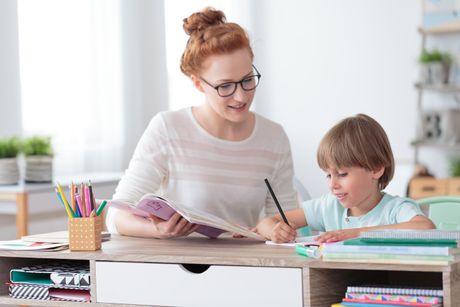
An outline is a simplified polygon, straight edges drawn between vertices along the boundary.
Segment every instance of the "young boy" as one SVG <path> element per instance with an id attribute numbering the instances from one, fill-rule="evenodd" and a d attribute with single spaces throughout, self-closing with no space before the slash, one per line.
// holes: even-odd
<path id="1" fill-rule="evenodd" d="M 353 117 L 346 118 L 337 124 L 325 135 L 320 143 L 317 153 L 318 165 L 325 171 L 331 193 L 319 198 L 303 202 L 300 208 L 285 213 L 290 226 L 283 222 L 280 215 L 263 219 L 256 227 L 257 232 L 276 243 L 293 241 L 297 235 L 295 229 L 309 225 L 311 229 L 324 232 L 316 239 L 320 242 L 331 242 L 345 240 L 359 236 L 361 231 L 388 228 L 419 229 L 431 229 L 436 227 L 428 218 L 424 216 L 417 204 L 410 199 L 393 196 L 382 192 L 393 177 L 394 169 L 394 160 L 390 144 L 383 128 L 372 118 L 363 114 L 359 114 Z"/>

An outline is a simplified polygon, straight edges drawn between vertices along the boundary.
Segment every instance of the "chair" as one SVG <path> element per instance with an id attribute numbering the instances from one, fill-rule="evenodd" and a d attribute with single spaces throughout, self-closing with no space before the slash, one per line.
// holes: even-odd
<path id="1" fill-rule="evenodd" d="M 424 198 L 415 201 L 421 206 L 425 205 L 429 205 L 429 212 L 428 216 L 434 223 L 438 229 L 447 230 L 460 230 L 460 196 L 436 196 L 434 197 Z"/>
<path id="2" fill-rule="evenodd" d="M 298 194 L 298 198 L 300 202 L 311 199 L 310 195 L 305 187 L 300 180 L 296 177 L 294 177 L 293 184 L 294 182 L 294 187 Z M 310 229 L 308 225 L 304 227 L 300 228 L 297 230 L 298 234 L 298 236 L 311 236 L 312 234 Z"/>

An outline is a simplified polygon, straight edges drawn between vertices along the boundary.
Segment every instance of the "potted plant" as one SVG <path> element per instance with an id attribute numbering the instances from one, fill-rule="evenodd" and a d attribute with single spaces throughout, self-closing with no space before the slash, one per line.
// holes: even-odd
<path id="1" fill-rule="evenodd" d="M 53 154 L 51 142 L 51 138 L 47 137 L 34 136 L 25 139 L 22 144 L 22 151 L 25 157 L 25 178 L 24 178 L 26 182 L 52 182 L 52 170 Z"/>
<path id="2" fill-rule="evenodd" d="M 450 162 L 450 175 L 453 177 L 460 177 L 460 158 L 455 158 L 457 159 L 451 159 Z"/>
<path id="3" fill-rule="evenodd" d="M 19 139 L 15 137 L 0 139 L 0 184 L 14 184 L 18 183 L 19 179 L 19 169 L 18 165 L 17 156 L 20 150 L 20 143 Z"/>
<path id="4" fill-rule="evenodd" d="M 449 79 L 449 72 L 452 61 L 452 58 L 450 54 L 441 52 L 437 49 L 435 49 L 431 52 L 425 49 L 423 49 L 421 54 L 419 58 L 419 62 L 421 65 L 420 78 L 421 83 L 426 84 L 436 84 L 436 85 L 448 83 Z"/>

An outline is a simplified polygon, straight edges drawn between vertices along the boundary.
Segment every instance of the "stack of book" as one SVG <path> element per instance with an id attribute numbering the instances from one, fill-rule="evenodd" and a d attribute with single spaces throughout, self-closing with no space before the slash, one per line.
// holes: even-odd
<path id="1" fill-rule="evenodd" d="M 332 305 L 333 307 L 346 306 L 398 306 L 431 307 L 438 307 L 442 306 L 443 300 L 443 293 L 442 289 L 412 288 L 399 288 L 384 286 L 348 286 L 344 297 L 341 303 Z"/>
<path id="2" fill-rule="evenodd" d="M 377 263 L 404 264 L 427 265 L 446 265 L 453 261 L 460 261 L 460 231 L 426 230 L 396 230 L 379 230 L 363 232 L 359 238 L 347 240 L 342 242 L 322 244 L 322 257 L 323 261 L 342 262 Z"/>
<path id="3" fill-rule="evenodd" d="M 21 299 L 48 300 L 67 301 L 90 302 L 90 282 L 89 263 L 75 262 L 55 262 L 47 264 L 37 264 L 37 265 L 11 269 L 10 273 L 9 292 L 10 297 Z"/>

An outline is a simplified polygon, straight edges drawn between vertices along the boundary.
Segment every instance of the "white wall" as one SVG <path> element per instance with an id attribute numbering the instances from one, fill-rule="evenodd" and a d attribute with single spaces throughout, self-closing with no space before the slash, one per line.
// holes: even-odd
<path id="1" fill-rule="evenodd" d="M 341 118 L 359 113 L 366 113 L 378 120 L 386 130 L 390 139 L 397 164 L 396 177 L 387 190 L 392 193 L 404 195 L 407 181 L 412 169 L 413 151 L 409 144 L 415 137 L 416 92 L 414 86 L 417 76 L 417 59 L 420 49 L 421 39 L 416 30 L 421 23 L 421 3 L 417 0 L 404 1 L 392 0 L 332 0 L 314 1 L 288 0 L 282 1 L 269 0 L 258 2 L 256 32 L 253 41 L 256 55 L 255 62 L 263 76 L 256 98 L 256 111 L 282 124 L 290 137 L 296 173 L 314 198 L 327 191 L 325 176 L 316 164 L 316 149 L 322 135 Z"/>
<path id="2" fill-rule="evenodd" d="M 168 109 L 168 87 L 166 70 L 164 8 L 163 1 L 138 0 L 134 1 L 121 1 L 121 5 L 123 40 L 123 77 L 124 107 L 124 122 L 125 140 L 123 166 L 127 166 L 138 140 L 152 117 L 158 112 Z"/>
<path id="3" fill-rule="evenodd" d="M 19 136 L 22 130 L 21 125 L 20 104 L 19 60 L 18 57 L 18 43 L 17 34 L 18 30 L 17 23 L 17 7 L 16 0 L 2 0 L 0 3 L 0 89 L 0 137 L 7 137 L 15 135 Z"/>

